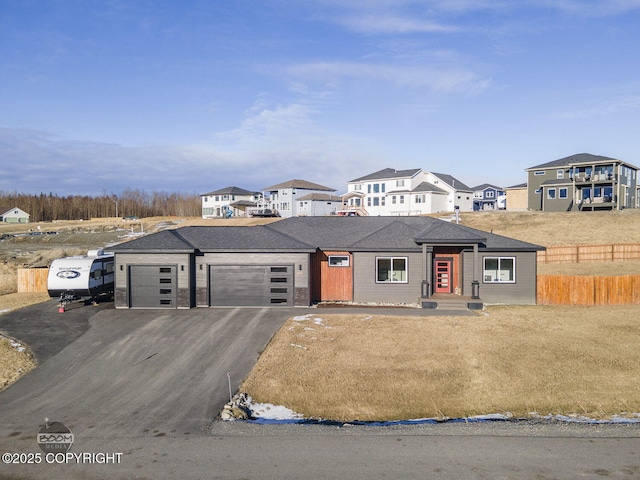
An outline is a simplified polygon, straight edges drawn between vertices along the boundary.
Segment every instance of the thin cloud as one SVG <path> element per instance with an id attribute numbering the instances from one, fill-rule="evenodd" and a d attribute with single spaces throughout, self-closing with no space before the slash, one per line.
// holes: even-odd
<path id="1" fill-rule="evenodd" d="M 399 66 L 387 64 L 376 64 L 352 62 L 315 62 L 290 66 L 287 71 L 290 75 L 317 79 L 321 78 L 327 81 L 343 78 L 356 77 L 375 79 L 386 82 L 390 82 L 398 85 L 419 88 L 426 88 L 438 92 L 457 91 L 478 92 L 487 88 L 490 83 L 490 79 L 480 77 L 472 72 L 459 68 L 429 68 L 417 66 Z"/>

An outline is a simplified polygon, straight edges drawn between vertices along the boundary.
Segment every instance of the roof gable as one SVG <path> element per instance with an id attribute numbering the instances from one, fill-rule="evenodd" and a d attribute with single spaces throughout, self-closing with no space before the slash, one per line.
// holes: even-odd
<path id="1" fill-rule="evenodd" d="M 460 181 L 456 178 L 450 175 L 446 174 L 431 172 L 431 174 L 435 176 L 440 180 L 449 186 L 457 190 L 461 190 L 472 191 L 467 185 Z"/>
<path id="2" fill-rule="evenodd" d="M 261 193 L 257 192 L 249 191 L 235 186 L 231 186 L 203 194 L 200 196 L 221 195 L 238 195 L 251 196 L 256 195 Z"/>
<path id="3" fill-rule="evenodd" d="M 413 177 L 422 171 L 420 168 L 416 169 L 400 170 L 390 168 L 386 168 L 376 172 L 354 179 L 347 183 L 351 183 L 375 180 L 391 179 L 404 178 L 411 178 Z"/>
<path id="4" fill-rule="evenodd" d="M 293 179 L 288 181 L 268 187 L 261 189 L 264 191 L 275 191 L 283 189 L 289 189 L 312 190 L 332 192 L 337 190 L 329 187 L 328 187 L 304 180 L 297 179 Z"/>
<path id="5" fill-rule="evenodd" d="M 620 161 L 613 158 L 585 153 L 580 153 L 534 166 L 526 169 L 526 171 L 538 169 L 565 167 L 575 163 L 585 163 L 594 162 L 592 163 L 611 162 L 613 161 L 618 162 Z"/>

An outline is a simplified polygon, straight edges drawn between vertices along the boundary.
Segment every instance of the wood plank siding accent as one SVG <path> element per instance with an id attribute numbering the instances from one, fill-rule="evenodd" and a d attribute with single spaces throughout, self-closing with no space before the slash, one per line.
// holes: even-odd
<path id="1" fill-rule="evenodd" d="M 319 251 L 312 255 L 312 302 L 333 301 L 353 301 L 353 257 L 349 252 L 341 251 Z M 329 266 L 329 256 L 347 256 L 349 260 L 348 266 Z"/>

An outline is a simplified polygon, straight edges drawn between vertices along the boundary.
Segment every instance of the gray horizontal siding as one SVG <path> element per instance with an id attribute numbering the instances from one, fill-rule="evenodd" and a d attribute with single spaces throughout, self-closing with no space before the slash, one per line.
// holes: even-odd
<path id="1" fill-rule="evenodd" d="M 421 291 L 421 285 L 423 272 L 422 265 L 422 253 L 372 252 L 354 252 L 353 257 L 354 281 L 354 302 L 363 303 L 391 303 L 414 304 L 418 303 Z M 376 257 L 408 257 L 408 283 L 376 283 Z"/>
<path id="2" fill-rule="evenodd" d="M 294 305 L 299 306 L 310 306 L 310 255 L 305 253 L 207 253 L 201 256 L 196 257 L 195 276 L 196 288 L 198 292 L 197 299 L 197 306 L 209 306 L 209 296 L 202 293 L 209 290 L 209 281 L 208 274 L 210 265 L 294 265 Z"/>
<path id="3" fill-rule="evenodd" d="M 527 305 L 536 303 L 536 277 L 537 271 L 536 252 L 479 252 L 480 264 L 479 268 L 480 296 L 483 302 L 489 304 L 514 304 Z M 483 283 L 482 272 L 485 257 L 515 257 L 515 267 L 516 279 L 515 283 Z M 464 295 L 471 295 L 471 283 L 473 279 L 473 252 L 464 252 L 463 260 Z"/>
<path id="4" fill-rule="evenodd" d="M 127 308 L 129 305 L 129 300 L 130 296 L 128 290 L 129 286 L 128 267 L 132 265 L 175 265 L 177 270 L 178 308 L 191 308 L 193 302 L 191 293 L 192 287 L 192 283 L 190 280 L 192 273 L 192 256 L 189 254 L 160 254 L 138 253 L 133 254 L 125 253 L 117 253 L 115 256 L 115 267 L 116 271 L 115 280 L 115 287 L 118 292 L 115 299 L 115 306 L 118 308 Z"/>

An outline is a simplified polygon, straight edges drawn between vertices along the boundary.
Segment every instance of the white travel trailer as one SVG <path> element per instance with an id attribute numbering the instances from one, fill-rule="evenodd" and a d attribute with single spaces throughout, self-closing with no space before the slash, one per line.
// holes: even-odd
<path id="1" fill-rule="evenodd" d="M 97 300 L 99 296 L 107 294 L 113 295 L 114 289 L 114 253 L 106 253 L 102 250 L 89 250 L 87 255 L 67 257 L 54 260 L 49 269 L 47 286 L 50 297 L 68 298 Z"/>

